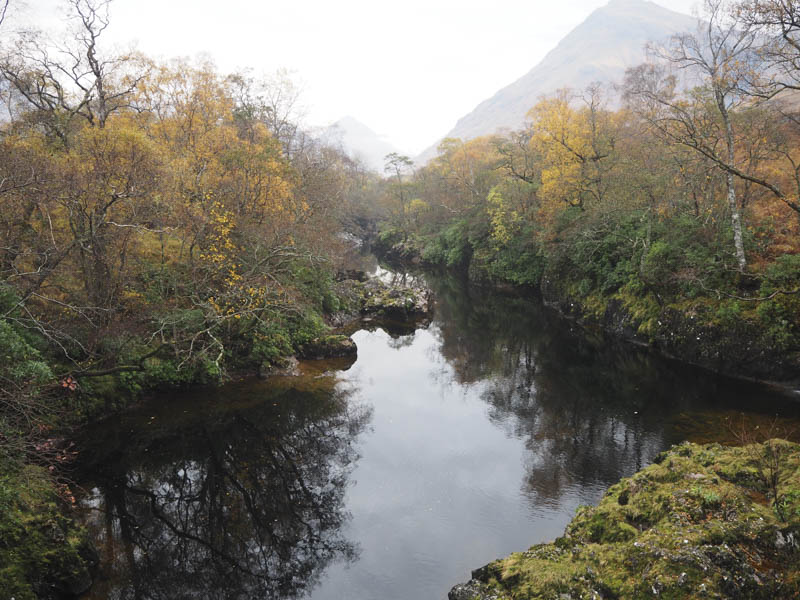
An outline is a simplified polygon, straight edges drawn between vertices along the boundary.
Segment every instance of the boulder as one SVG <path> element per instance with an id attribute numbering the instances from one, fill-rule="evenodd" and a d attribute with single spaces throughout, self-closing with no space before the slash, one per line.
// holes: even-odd
<path id="1" fill-rule="evenodd" d="M 341 335 L 329 335 L 315 339 L 301 347 L 300 354 L 301 358 L 308 359 L 318 359 L 335 358 L 353 356 L 357 355 L 357 347 L 354 341 L 347 336 Z"/>

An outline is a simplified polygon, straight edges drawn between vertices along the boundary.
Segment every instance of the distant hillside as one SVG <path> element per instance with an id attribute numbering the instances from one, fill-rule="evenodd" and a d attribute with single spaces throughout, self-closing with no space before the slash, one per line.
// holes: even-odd
<path id="1" fill-rule="evenodd" d="M 336 122 L 325 130 L 324 135 L 329 142 L 339 143 L 342 147 L 351 157 L 360 159 L 371 169 L 383 173 L 384 165 L 384 158 L 387 154 L 399 151 L 378 134 L 355 118 L 346 116 Z"/>
<path id="2" fill-rule="evenodd" d="M 460 119 L 447 136 L 468 139 L 493 133 L 502 128 L 518 128 L 524 123 L 525 115 L 541 96 L 565 87 L 581 90 L 594 81 L 613 82 L 621 80 L 626 69 L 644 61 L 644 46 L 649 41 L 662 41 L 676 33 L 695 30 L 697 25 L 695 18 L 667 9 L 645 0 L 611 0 L 608 5 L 594 11 L 585 21 L 566 36 L 541 62 L 525 75 L 480 104 L 470 113 Z M 421 154 L 417 162 L 425 162 L 436 154 L 436 145 Z"/>

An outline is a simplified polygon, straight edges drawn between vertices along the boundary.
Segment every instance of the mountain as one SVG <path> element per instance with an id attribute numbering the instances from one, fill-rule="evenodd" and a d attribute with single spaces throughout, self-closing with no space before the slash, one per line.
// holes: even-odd
<path id="1" fill-rule="evenodd" d="M 514 129 L 523 125 L 526 114 L 541 96 L 565 87 L 581 90 L 593 82 L 620 82 L 626 69 L 645 61 L 644 46 L 648 41 L 664 41 L 673 34 L 696 30 L 697 20 L 693 17 L 672 11 L 645 0 L 611 0 L 608 5 L 596 10 L 581 24 L 573 30 L 528 73 L 516 81 L 498 91 L 495 95 L 479 104 L 472 112 L 461 118 L 447 136 L 468 139 L 493 133 L 502 128 Z M 435 146 L 423 152 L 416 162 L 422 163 L 436 155 Z"/>
<path id="2" fill-rule="evenodd" d="M 338 143 L 351 157 L 360 159 L 366 166 L 381 173 L 384 169 L 384 158 L 387 154 L 398 151 L 386 140 L 367 126 L 351 116 L 345 116 L 327 128 L 324 133 L 325 138 L 330 142 Z"/>

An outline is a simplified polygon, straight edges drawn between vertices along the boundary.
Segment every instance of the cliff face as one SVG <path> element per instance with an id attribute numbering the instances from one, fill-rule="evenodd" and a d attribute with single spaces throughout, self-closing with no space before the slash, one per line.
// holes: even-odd
<path id="1" fill-rule="evenodd" d="M 663 41 L 677 33 L 696 30 L 697 22 L 693 17 L 672 11 L 645 0 L 612 0 L 609 4 L 595 11 L 580 25 L 571 32 L 537 65 L 521 78 L 500 90 L 495 95 L 479 104 L 472 112 L 461 118 L 447 136 L 468 139 L 493 133 L 502 128 L 514 129 L 522 126 L 527 113 L 540 97 L 564 87 L 580 90 L 594 82 L 609 83 L 621 81 L 626 69 L 641 63 L 645 57 L 644 46 L 650 41 Z M 435 145 L 422 154 L 417 162 L 423 162 L 435 156 Z"/>

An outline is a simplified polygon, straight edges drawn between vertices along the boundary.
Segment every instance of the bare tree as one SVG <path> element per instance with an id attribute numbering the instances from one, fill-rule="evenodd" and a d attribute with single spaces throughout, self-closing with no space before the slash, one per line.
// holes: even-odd
<path id="1" fill-rule="evenodd" d="M 52 43 L 39 31 L 22 32 L 13 46 L 0 57 L 0 74 L 27 108 L 35 113 L 48 132 L 67 145 L 74 118 L 82 118 L 92 126 L 103 127 L 112 113 L 127 105 L 128 98 L 147 72 L 135 53 L 105 54 L 100 51 L 99 41 L 109 24 L 108 10 L 111 0 L 67 0 L 70 16 L 76 23 L 73 37 L 62 43 Z"/>
<path id="2" fill-rule="evenodd" d="M 742 219 L 734 178 L 753 179 L 740 168 L 737 158 L 737 137 L 734 128 L 733 113 L 748 103 L 746 88 L 751 81 L 758 61 L 757 47 L 759 28 L 732 18 L 726 0 L 705 0 L 705 19 L 694 34 L 675 35 L 667 47 L 650 47 L 655 57 L 667 65 L 651 63 L 629 71 L 626 81 L 626 97 L 640 101 L 639 113 L 645 115 L 660 133 L 672 141 L 690 147 L 717 165 L 725 174 L 728 206 L 731 216 L 736 258 L 740 270 L 745 270 L 747 263 L 744 248 Z M 670 67 L 682 73 L 685 80 L 700 84 L 690 93 L 680 94 L 678 88 L 679 79 Z"/>
<path id="3" fill-rule="evenodd" d="M 5 19 L 7 12 L 10 0 L 5 0 L 4 2 L 0 2 L 0 25 L 3 25 L 2 24 Z"/>
<path id="4" fill-rule="evenodd" d="M 794 0 L 746 0 L 735 6 L 734 13 L 744 28 L 759 28 L 763 36 L 759 51 L 767 66 L 768 76 L 755 81 L 751 91 L 765 97 L 772 97 L 786 90 L 800 90 L 800 5 Z"/>

